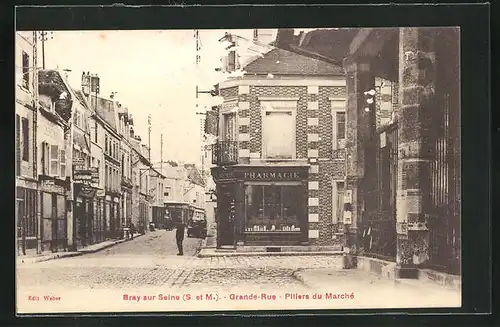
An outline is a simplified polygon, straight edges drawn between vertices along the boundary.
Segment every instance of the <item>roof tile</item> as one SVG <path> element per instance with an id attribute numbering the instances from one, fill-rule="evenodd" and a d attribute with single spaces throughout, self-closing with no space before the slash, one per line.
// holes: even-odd
<path id="1" fill-rule="evenodd" d="M 257 59 L 249 64 L 244 69 L 247 74 L 257 74 L 290 75 L 314 75 L 318 76 L 333 75 L 333 76 L 344 75 L 342 67 L 324 62 L 319 60 L 310 58 L 296 53 L 277 48 L 270 51 L 262 57 Z"/>

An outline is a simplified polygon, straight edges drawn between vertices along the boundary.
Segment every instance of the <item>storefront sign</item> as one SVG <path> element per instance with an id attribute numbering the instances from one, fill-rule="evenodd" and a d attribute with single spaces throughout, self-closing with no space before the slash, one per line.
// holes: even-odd
<path id="1" fill-rule="evenodd" d="M 92 183 L 98 183 L 99 181 L 99 168 L 97 167 L 92 167 L 91 170 L 91 175 Z"/>
<path id="2" fill-rule="evenodd" d="M 77 197 L 81 197 L 90 198 L 95 197 L 96 193 L 96 189 L 91 186 L 87 184 L 74 184 L 75 192 L 75 193 Z"/>
<path id="3" fill-rule="evenodd" d="M 215 171 L 216 170 L 212 171 L 212 175 L 215 181 L 230 180 L 235 180 L 236 178 L 236 177 L 233 171 L 227 171 L 225 170 Z"/>
<path id="4" fill-rule="evenodd" d="M 295 181 L 305 179 L 307 178 L 307 169 L 280 168 L 270 167 L 259 167 L 251 168 L 245 167 L 244 169 L 237 167 L 239 168 L 230 168 L 225 170 L 219 169 L 212 169 L 212 176 L 216 182 L 221 181 L 241 180 L 254 181 Z"/>
<path id="5" fill-rule="evenodd" d="M 77 166 L 84 165 L 84 159 L 79 157 L 74 157 L 72 161 L 73 165 Z"/>
<path id="6" fill-rule="evenodd" d="M 300 174 L 297 172 L 245 172 L 244 175 L 244 179 L 249 180 L 295 180 L 300 179 Z"/>
<path id="7" fill-rule="evenodd" d="M 74 170 L 73 179 L 76 182 L 84 183 L 88 183 L 92 182 L 92 171 L 90 170 Z"/>

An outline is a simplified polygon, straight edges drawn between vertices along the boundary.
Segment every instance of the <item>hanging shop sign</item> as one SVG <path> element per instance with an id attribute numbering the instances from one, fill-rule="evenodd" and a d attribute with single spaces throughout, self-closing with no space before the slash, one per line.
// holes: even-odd
<path id="1" fill-rule="evenodd" d="M 89 198 L 95 197 L 96 193 L 96 189 L 89 185 L 85 184 L 75 184 L 75 192 L 77 197 L 91 197 Z"/>
<path id="2" fill-rule="evenodd" d="M 91 170 L 91 179 L 92 183 L 99 183 L 99 168 L 97 167 L 93 167 L 89 170 Z"/>
<path id="3" fill-rule="evenodd" d="M 75 166 L 79 166 L 84 165 L 84 159 L 80 157 L 74 157 L 72 161 L 73 165 Z"/>
<path id="4" fill-rule="evenodd" d="M 75 169 L 74 172 L 73 176 L 73 180 L 78 183 L 91 183 L 92 181 L 92 170 L 86 169 Z"/>

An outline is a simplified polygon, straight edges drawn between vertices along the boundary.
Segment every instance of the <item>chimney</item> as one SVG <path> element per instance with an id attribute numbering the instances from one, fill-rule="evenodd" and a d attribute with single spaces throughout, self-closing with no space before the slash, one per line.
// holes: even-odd
<path id="1" fill-rule="evenodd" d="M 131 125 L 129 132 L 130 130 L 130 138 L 135 139 L 135 136 L 134 133 L 135 135 L 133 127 Z"/>
<path id="2" fill-rule="evenodd" d="M 294 33 L 294 29 L 279 29 L 278 32 L 276 39 L 275 45 L 278 49 L 279 48 L 286 50 L 290 50 L 290 45 L 297 45 L 296 42 Z"/>
<path id="3" fill-rule="evenodd" d="M 87 71 L 87 73 L 83 72 L 82 74 L 81 83 L 81 89 L 85 96 L 89 96 L 90 92 L 90 75 Z"/>
<path id="4" fill-rule="evenodd" d="M 271 29 L 254 29 L 254 35 L 253 40 L 266 45 L 267 45 L 271 44 L 274 40 L 273 39 L 273 30 Z"/>
<path id="5" fill-rule="evenodd" d="M 63 69 L 64 73 L 64 78 L 66 82 L 68 82 L 69 72 L 73 71 L 70 69 Z"/>

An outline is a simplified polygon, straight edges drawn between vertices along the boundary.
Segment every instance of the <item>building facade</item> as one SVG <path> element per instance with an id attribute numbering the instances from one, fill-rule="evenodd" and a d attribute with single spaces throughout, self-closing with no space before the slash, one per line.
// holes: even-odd
<path id="1" fill-rule="evenodd" d="M 121 223 L 122 229 L 132 222 L 133 189 L 132 172 L 132 151 L 133 151 L 130 139 L 130 129 L 133 125 L 132 115 L 127 111 L 129 110 L 118 103 L 118 113 L 119 133 L 121 137 L 120 147 L 121 175 Z"/>
<path id="2" fill-rule="evenodd" d="M 39 108 L 40 114 L 37 120 L 37 149 L 38 179 L 40 183 L 40 230 L 41 252 L 48 249 L 55 251 L 62 249 L 74 248 L 76 244 L 75 239 L 75 226 L 72 216 L 68 216 L 68 207 L 72 206 L 71 177 L 72 157 L 68 154 L 72 152 L 71 135 L 71 123 L 73 107 L 75 100 L 72 96 L 71 90 L 60 73 L 54 70 L 42 70 L 38 72 L 39 88 Z"/>
<path id="3" fill-rule="evenodd" d="M 40 241 L 39 220 L 39 209 L 37 147 L 36 140 L 38 112 L 38 85 L 36 69 L 36 51 L 33 45 L 34 33 L 24 33 L 16 32 L 16 42 L 15 57 L 16 89 L 15 93 L 16 99 L 15 109 L 16 149 L 16 223 L 17 249 L 19 253 L 26 254 L 26 249 L 37 249 Z"/>
<path id="4" fill-rule="evenodd" d="M 144 232 L 146 231 L 151 218 L 151 207 L 149 190 L 150 182 L 150 175 L 151 165 L 149 161 L 146 157 L 147 155 L 142 145 L 140 136 L 134 134 L 132 129 L 131 134 L 132 156 L 132 181 L 133 185 L 132 196 L 133 200 L 132 217 L 132 222 L 139 231 Z"/>
<path id="5" fill-rule="evenodd" d="M 225 99 L 219 110 L 219 139 L 213 151 L 213 162 L 218 165 L 211 171 L 217 186 L 218 236 L 218 246 L 253 245 L 301 245 L 342 246 L 343 201 L 345 185 L 345 137 L 346 82 L 342 67 L 310 58 L 274 47 L 243 66 L 244 76 L 219 84 L 220 94 Z"/>
<path id="6" fill-rule="evenodd" d="M 150 189 L 151 201 L 151 221 L 155 224 L 156 228 L 165 228 L 167 223 L 166 218 L 166 209 L 164 203 L 164 188 L 165 176 L 159 171 L 151 167 L 150 176 L 150 181 L 151 185 Z"/>
<path id="7" fill-rule="evenodd" d="M 97 115 L 102 119 L 104 128 L 104 182 L 105 186 L 104 213 L 105 238 L 119 238 L 123 234 L 121 230 L 121 215 L 122 217 L 121 204 L 122 197 L 121 190 L 121 182 L 122 178 L 121 171 L 121 136 L 119 132 L 118 105 L 114 100 L 91 95 L 91 101 L 95 103 Z"/>
<path id="8" fill-rule="evenodd" d="M 78 90 L 72 90 L 72 94 L 75 97 L 72 124 L 72 156 L 73 162 L 72 169 L 73 191 L 74 201 L 72 210 L 75 227 L 75 241 L 77 247 L 84 246 L 97 242 L 97 229 L 99 224 L 97 210 L 97 199 L 99 168 L 101 158 L 95 158 L 96 153 L 92 153 L 93 148 L 91 138 L 95 134 L 91 136 L 91 128 L 93 112 L 89 106 L 85 97 L 84 93 Z"/>
<path id="9" fill-rule="evenodd" d="M 189 220 L 194 218 L 203 219 L 206 217 L 205 210 L 205 188 L 200 169 L 193 164 L 185 164 L 173 162 L 164 162 L 162 166 L 163 175 L 165 176 L 164 187 L 164 203 L 170 220 L 175 223 L 180 222 L 187 224 Z"/>

